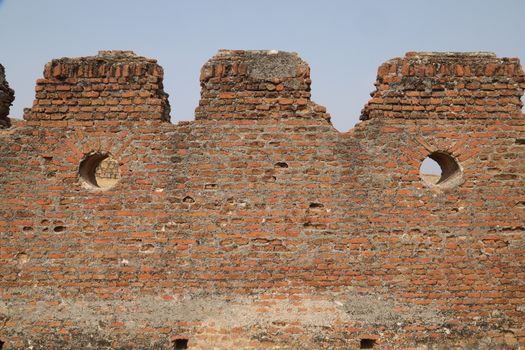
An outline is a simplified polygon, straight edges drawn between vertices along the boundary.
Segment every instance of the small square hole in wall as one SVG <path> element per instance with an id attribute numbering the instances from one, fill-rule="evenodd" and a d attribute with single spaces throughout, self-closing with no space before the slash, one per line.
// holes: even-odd
<path id="1" fill-rule="evenodd" d="M 360 349 L 373 349 L 375 344 L 376 344 L 376 340 L 374 339 L 361 339 L 360 344 Z"/>
<path id="2" fill-rule="evenodd" d="M 173 343 L 174 343 L 174 350 L 177 350 L 188 349 L 188 339 L 175 339 Z"/>
<path id="3" fill-rule="evenodd" d="M 0 350 L 2 350 L 5 343 L 6 342 L 4 342 L 0 340 Z"/>

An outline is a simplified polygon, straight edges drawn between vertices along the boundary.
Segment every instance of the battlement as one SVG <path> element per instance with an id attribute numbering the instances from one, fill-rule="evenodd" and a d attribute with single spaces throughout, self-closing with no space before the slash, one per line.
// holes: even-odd
<path id="1" fill-rule="evenodd" d="M 375 91 L 371 94 L 372 98 L 364 108 L 361 119 L 380 118 L 446 118 L 450 119 L 465 118 L 497 118 L 521 115 L 522 103 L 520 99 L 525 88 L 525 74 L 517 58 L 499 58 L 493 53 L 474 52 L 466 53 L 447 52 L 443 53 L 431 52 L 409 52 L 402 58 L 397 58 L 387 61 L 379 67 Z"/>
<path id="2" fill-rule="evenodd" d="M 196 110 L 196 119 L 258 119 L 263 117 L 282 118 L 293 116 L 330 118 L 323 107 L 316 105 L 310 101 L 310 67 L 297 54 L 273 50 L 257 50 L 253 51 L 235 50 L 221 50 L 201 68 L 200 78 L 201 84 L 201 99 Z"/>
<path id="3" fill-rule="evenodd" d="M 363 110 L 361 119 L 384 118 L 435 118 L 455 119 L 520 117 L 523 104 L 521 100 L 525 86 L 525 76 L 518 59 L 498 58 L 494 53 L 476 52 L 467 53 L 445 52 L 408 52 L 405 57 L 390 60 L 379 66 L 375 91 Z M 76 122 L 85 123 L 122 123 L 141 120 L 169 121 L 170 106 L 163 88 L 163 70 L 155 60 L 135 55 L 132 51 L 100 51 L 97 56 L 55 59 L 45 66 L 43 79 L 37 81 L 35 102 L 23 118 L 29 121 L 51 121 L 56 125 L 72 125 Z M 273 50 L 221 50 L 201 68 L 201 98 L 195 113 L 196 120 L 250 119 L 304 117 L 331 120 L 325 108 L 310 101 L 310 67 L 297 54 Z"/>
<path id="4" fill-rule="evenodd" d="M 158 65 L 156 60 L 135 55 L 132 51 L 100 51 L 97 56 L 54 59 L 44 67 L 44 78 L 37 81 L 36 92 L 36 98 L 31 109 L 26 111 L 24 118 L 29 121 L 52 121 L 59 125 L 72 125 L 71 121 L 87 123 L 106 121 L 118 121 L 123 122 L 141 120 L 158 120 L 169 121 L 169 108 L 168 96 L 163 89 L 163 69 Z"/>

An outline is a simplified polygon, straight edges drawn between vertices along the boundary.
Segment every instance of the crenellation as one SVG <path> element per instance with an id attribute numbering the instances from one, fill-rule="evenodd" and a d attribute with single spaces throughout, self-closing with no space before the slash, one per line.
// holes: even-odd
<path id="1" fill-rule="evenodd" d="M 44 67 L 44 78 L 37 81 L 36 98 L 31 109 L 23 118 L 29 121 L 64 120 L 87 120 L 91 121 L 106 120 L 132 121 L 141 118 L 169 121 L 170 108 L 167 95 L 163 89 L 163 69 L 158 65 L 156 60 L 138 56 L 131 51 L 100 51 L 97 56 L 77 58 L 65 58 L 53 60 Z"/>
<path id="2" fill-rule="evenodd" d="M 518 58 L 499 58 L 490 53 L 424 53 L 410 52 L 405 57 L 390 60 L 379 67 L 376 90 L 371 94 L 372 98 L 363 110 L 361 119 L 380 118 L 447 118 L 451 119 L 464 118 L 499 118 L 511 115 L 520 117 L 523 104 L 521 98 L 524 89 L 525 75 Z"/>
<path id="3" fill-rule="evenodd" d="M 247 119 L 260 118 L 264 115 L 273 118 L 282 118 L 299 116 L 306 117 L 317 117 L 322 108 L 310 101 L 310 67 L 294 53 L 282 52 L 274 50 L 245 51 L 237 50 L 220 50 L 218 54 L 208 61 L 202 68 L 200 77 L 202 90 L 199 105 L 196 110 L 196 119 Z M 319 117 L 329 120 L 330 116 L 325 113 Z"/>

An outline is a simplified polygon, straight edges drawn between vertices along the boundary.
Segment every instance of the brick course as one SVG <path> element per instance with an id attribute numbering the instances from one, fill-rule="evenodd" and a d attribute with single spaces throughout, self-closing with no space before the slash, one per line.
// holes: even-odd
<path id="1" fill-rule="evenodd" d="M 162 87 L 163 71 L 156 61 L 126 51 L 102 52 L 93 57 L 55 59 L 45 66 L 44 78 L 37 81 L 35 102 L 22 121 L 0 132 L 0 337 L 5 349 L 173 349 L 177 340 L 188 339 L 188 349 L 357 349 L 372 345 L 374 349 L 516 349 L 525 345 L 525 185 L 525 120 L 521 111 L 525 76 L 518 60 L 482 53 L 411 53 L 380 65 L 375 89 L 357 127 L 344 134 L 334 129 L 325 108 L 311 101 L 309 66 L 293 52 L 222 50 L 201 68 L 202 93 L 194 121 L 170 124 L 168 98 Z M 454 179 L 431 185 L 422 178 L 418 167 L 428 155 L 457 166 Z M 88 184 L 90 175 L 117 180 L 109 186 Z"/>

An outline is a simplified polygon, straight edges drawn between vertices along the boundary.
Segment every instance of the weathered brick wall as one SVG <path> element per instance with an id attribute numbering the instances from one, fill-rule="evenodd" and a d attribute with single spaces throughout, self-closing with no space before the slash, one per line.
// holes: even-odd
<path id="1" fill-rule="evenodd" d="M 9 109 L 14 99 L 14 90 L 10 89 L 5 77 L 5 72 L 4 68 L 0 63 L 0 128 L 6 128 L 10 126 L 10 121 L 8 117 L 7 117 L 9 113 Z"/>
<path id="2" fill-rule="evenodd" d="M 70 58 L 54 59 L 44 67 L 44 78 L 37 81 L 36 96 L 32 109 L 23 118 L 29 121 L 55 121 L 50 126 L 72 126 L 89 125 L 100 120 L 102 125 L 116 124 L 118 121 L 129 122 L 145 119 L 169 120 L 169 104 L 167 99 L 168 95 L 162 89 L 163 69 L 156 64 L 156 60 L 139 57 L 128 51 L 100 51 L 97 56 L 74 59 Z"/>
<path id="3" fill-rule="evenodd" d="M 365 108 L 361 119 L 378 117 L 401 118 L 445 118 L 450 119 L 455 117 L 463 119 L 490 118 L 500 117 L 504 118 L 521 117 L 521 108 L 523 104 L 520 99 L 523 94 L 523 71 L 517 58 L 498 58 L 492 53 L 424 53 L 410 52 L 403 58 L 393 59 L 383 64 L 378 71 L 377 90 L 372 94 L 372 98 Z"/>
<path id="4" fill-rule="evenodd" d="M 517 59 L 501 59 L 489 54 L 443 54 L 411 53 L 381 65 L 373 98 L 364 109 L 362 122 L 346 134 L 334 129 L 324 108 L 310 101 L 309 66 L 295 54 L 258 51 L 220 51 L 201 70 L 202 97 L 196 112 L 196 121 L 168 124 L 169 107 L 162 86 L 162 70 L 154 61 L 124 52 L 106 52 L 95 57 L 55 60 L 46 66 L 43 80 L 38 80 L 35 102 L 24 121 L 0 132 L 0 286 L 0 337 L 5 349 L 31 348 L 164 349 L 183 348 L 186 338 L 188 349 L 452 349 L 517 349 L 525 344 L 525 227 L 525 124 L 519 99 L 525 87 L 525 77 Z M 436 185 L 422 179 L 418 167 L 427 155 L 441 163 L 445 173 Z"/>

